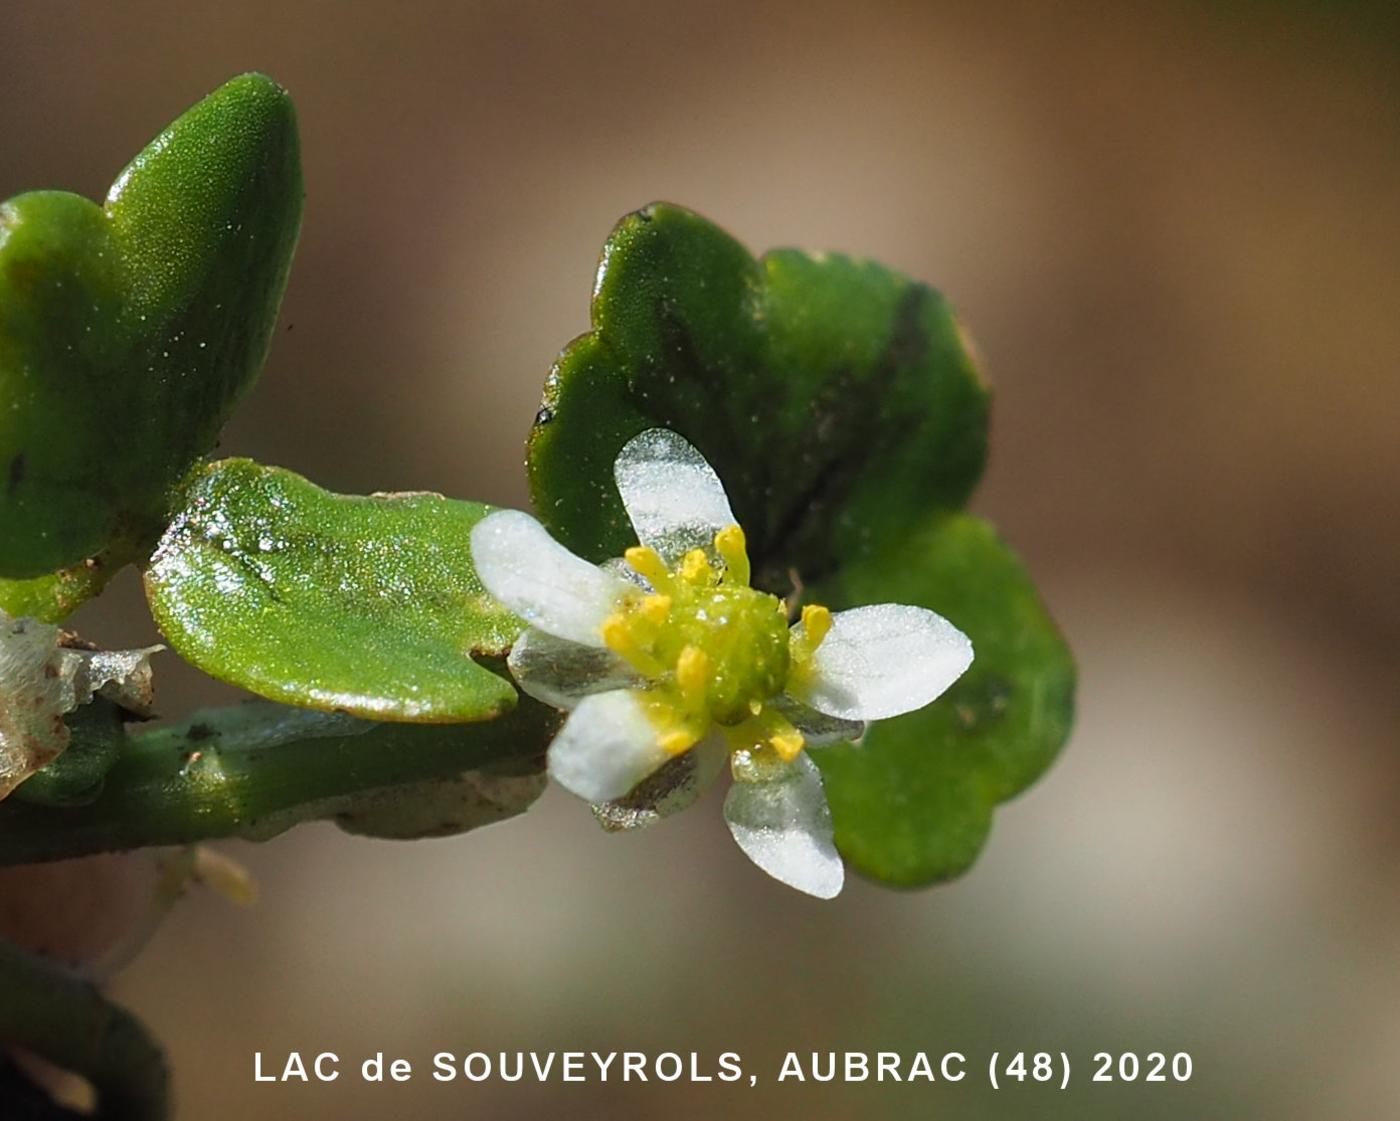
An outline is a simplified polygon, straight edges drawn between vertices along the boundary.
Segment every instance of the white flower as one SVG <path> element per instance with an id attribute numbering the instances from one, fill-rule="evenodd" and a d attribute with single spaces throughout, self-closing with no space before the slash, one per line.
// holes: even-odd
<path id="1" fill-rule="evenodd" d="M 595 567 L 558 544 L 534 518 L 517 511 L 497 511 L 477 524 L 471 538 L 475 568 L 488 591 L 529 624 L 510 652 L 508 665 L 524 692 L 571 713 L 548 751 L 548 769 L 555 781 L 591 803 L 607 828 L 639 828 L 690 804 L 730 759 L 733 782 L 723 814 L 741 849 L 768 874 L 819 899 L 835 897 L 845 881 L 820 774 L 803 749 L 860 738 L 867 722 L 920 709 L 944 692 L 973 661 L 971 642 L 945 618 L 920 607 L 886 604 L 836 612 L 808 604 L 790 629 L 785 601 L 750 587 L 747 549 L 718 476 L 694 447 L 668 429 L 651 429 L 632 439 L 616 458 L 615 479 L 639 542 L 622 560 Z"/>

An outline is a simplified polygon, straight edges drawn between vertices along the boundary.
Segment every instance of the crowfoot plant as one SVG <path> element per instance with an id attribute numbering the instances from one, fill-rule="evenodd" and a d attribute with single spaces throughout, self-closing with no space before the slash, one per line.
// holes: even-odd
<path id="1" fill-rule="evenodd" d="M 772 875 L 818 897 L 836 895 L 849 867 L 875 883 L 914 888 L 962 874 L 984 845 L 995 807 L 1033 783 L 1067 739 L 1073 709 L 1074 663 L 1023 567 L 985 522 L 964 512 L 986 460 L 989 395 L 959 323 L 938 292 L 866 260 L 782 249 L 759 258 L 698 214 L 660 202 L 622 218 L 605 244 L 593 287 L 592 329 L 559 354 L 528 437 L 527 475 L 536 516 L 436 494 L 335 495 L 287 469 L 209 456 L 230 413 L 253 385 L 272 338 L 303 212 L 298 134 L 290 96 L 267 77 L 241 76 L 174 121 L 121 172 L 101 205 L 62 191 L 31 192 L 0 204 L 0 612 L 0 865 L 230 838 L 266 840 L 303 821 L 330 820 L 360 835 L 409 838 L 464 832 L 526 811 L 550 777 L 590 802 L 607 829 L 644 827 L 689 803 L 729 759 L 733 780 L 724 815 L 743 850 Z M 89 1076 L 103 1117 L 164 1118 L 169 1110 L 161 1053 L 141 1027 L 84 980 L 0 944 L 0 1040 Z M 151 612 L 172 654 L 260 699 L 140 728 L 148 653 L 100 654 L 52 630 L 130 564 L 140 569 Z M 0 1057 L 0 1096 L 41 1117 L 40 1094 Z"/>

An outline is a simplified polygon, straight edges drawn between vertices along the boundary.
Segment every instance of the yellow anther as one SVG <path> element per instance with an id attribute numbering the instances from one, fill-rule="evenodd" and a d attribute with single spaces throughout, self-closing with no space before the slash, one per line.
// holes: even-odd
<path id="1" fill-rule="evenodd" d="M 683 753 L 697 742 L 698 738 L 689 728 L 678 728 L 662 734 L 657 742 L 666 753 L 674 756 Z"/>
<path id="2" fill-rule="evenodd" d="M 793 761 L 803 749 L 805 745 L 804 737 L 791 722 L 775 710 L 769 710 L 757 719 L 763 740 L 785 764 Z"/>
<path id="3" fill-rule="evenodd" d="M 663 588 L 670 584 L 671 576 L 664 562 L 656 550 L 648 546 L 635 546 L 625 550 L 624 557 L 627 564 L 651 583 L 654 588 Z"/>
<path id="4" fill-rule="evenodd" d="M 757 759 L 777 757 L 782 763 L 789 763 L 799 755 L 806 745 L 804 736 L 793 724 L 775 709 L 751 706 L 750 711 L 754 714 L 737 724 L 721 728 L 731 752 L 748 753 Z"/>
<path id="5" fill-rule="evenodd" d="M 789 647 L 792 660 L 791 681 L 799 681 L 811 672 L 813 654 L 830 632 L 833 622 L 832 614 L 826 607 L 818 605 L 807 605 L 802 608 L 801 616 L 802 632 L 799 636 L 794 629 Z"/>
<path id="6" fill-rule="evenodd" d="M 704 551 L 700 549 L 693 549 L 686 553 L 683 559 L 681 567 L 681 575 L 688 583 L 695 584 L 708 583 L 713 575 L 713 568 Z"/>
<path id="7" fill-rule="evenodd" d="M 748 586 L 751 577 L 750 564 L 746 549 L 746 537 L 741 527 L 736 524 L 724 528 L 717 533 L 714 540 L 716 550 L 724 561 L 726 566 L 726 575 L 729 580 Z"/>
<path id="8" fill-rule="evenodd" d="M 709 728 L 709 719 L 697 720 L 683 712 L 683 703 L 674 690 L 666 687 L 660 687 L 641 694 L 642 703 L 649 719 L 656 732 L 656 742 L 663 751 L 670 755 L 682 754 L 699 741 Z"/>
<path id="9" fill-rule="evenodd" d="M 619 612 L 607 618 L 600 627 L 600 635 L 607 646 L 645 676 L 654 678 L 664 673 L 665 668 L 659 660 L 642 646 L 625 616 Z"/>
<path id="10" fill-rule="evenodd" d="M 640 602 L 637 609 L 639 614 L 648 622 L 658 626 L 665 623 L 672 606 L 672 598 L 667 595 L 650 595 L 644 597 Z"/>
<path id="11" fill-rule="evenodd" d="M 676 667 L 676 681 L 686 703 L 694 708 L 703 704 L 708 687 L 711 671 L 711 662 L 709 656 L 697 646 L 686 645 L 679 656 Z"/>
<path id="12" fill-rule="evenodd" d="M 257 897 L 257 885 L 250 871 L 228 856 L 216 850 L 201 845 L 194 847 L 192 877 L 233 903 L 246 906 L 255 902 Z"/>
<path id="13" fill-rule="evenodd" d="M 760 715 L 763 710 L 763 702 L 757 699 L 751 699 L 748 704 L 749 712 L 755 717 Z"/>
<path id="14" fill-rule="evenodd" d="M 795 728 L 773 734 L 769 737 L 767 742 L 785 763 L 790 763 L 802 752 L 805 743 L 804 738 Z"/>
<path id="15" fill-rule="evenodd" d="M 802 608 L 801 618 L 809 652 L 815 651 L 831 630 L 833 619 L 829 609 L 819 605 L 807 605 Z"/>

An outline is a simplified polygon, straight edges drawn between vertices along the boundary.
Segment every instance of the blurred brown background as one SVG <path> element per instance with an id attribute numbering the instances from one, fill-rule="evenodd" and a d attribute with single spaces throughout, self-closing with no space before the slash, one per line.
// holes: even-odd
<path id="1" fill-rule="evenodd" d="M 784 892 L 747 864 L 723 830 L 716 798 L 643 838 L 603 837 L 580 804 L 552 791 L 527 818 L 457 840 L 394 845 L 309 827 L 262 847 L 228 846 L 259 873 L 264 898 L 249 912 L 203 896 L 186 903 L 116 989 L 171 1045 L 184 1118 L 419 1119 L 575 1117 L 1346 1118 L 1394 1116 L 1400 1099 L 1400 832 L 1395 828 L 1400 718 L 1400 377 L 1400 26 L 1390 5 L 1229 3 L 989 4 L 69 3 L 18 0 L 4 8 L 0 196 L 55 185 L 101 197 L 114 172 L 164 123 L 231 74 L 261 68 L 291 87 L 301 114 L 309 199 L 303 240 L 269 369 L 223 447 L 297 469 L 340 491 L 421 488 L 523 505 L 522 442 L 554 352 L 584 328 L 596 252 L 616 216 L 658 197 L 696 207 L 758 249 L 786 244 L 867 254 L 943 288 L 977 336 L 997 391 L 992 466 L 978 501 L 1030 563 L 1082 662 L 1081 722 L 1066 754 L 1044 782 L 1002 811 L 984 859 L 963 882 L 906 896 L 856 883 L 833 905 Z M 410 1057 L 423 1069 L 435 1050 L 739 1050 L 759 1087 L 439 1085 L 422 1076 L 406 1087 L 254 1085 L 251 1054 L 295 1048 Z M 987 1091 L 976 1074 L 960 1086 L 774 1085 L 785 1050 L 1069 1050 L 1079 1061 L 1072 1090 Z M 1191 1051 L 1197 1073 L 1186 1087 L 1091 1085 L 1087 1059 L 1095 1050 Z M 129 580 L 82 619 L 98 636 L 132 645 L 150 630 Z M 219 694 L 168 657 L 163 700 L 172 714 Z"/>

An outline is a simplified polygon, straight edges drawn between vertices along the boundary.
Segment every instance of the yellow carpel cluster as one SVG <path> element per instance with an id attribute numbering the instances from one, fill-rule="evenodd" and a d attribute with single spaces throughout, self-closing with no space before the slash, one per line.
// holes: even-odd
<path id="1" fill-rule="evenodd" d="M 683 754 L 717 724 L 733 751 L 770 750 L 785 763 L 795 759 L 805 745 L 802 734 L 769 701 L 785 689 L 791 671 L 804 667 L 831 627 L 831 613 L 822 607 L 808 606 L 802 612 L 803 632 L 789 636 L 780 600 L 750 588 L 751 569 L 742 528 L 732 525 L 716 533 L 713 544 L 718 566 L 706 550 L 691 549 L 672 570 L 654 548 L 639 546 L 626 550 L 625 562 L 648 582 L 652 591 L 629 598 L 601 625 L 603 642 L 649 682 L 640 694 L 661 746 L 669 755 Z"/>

